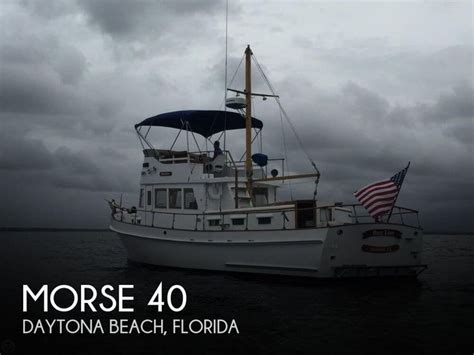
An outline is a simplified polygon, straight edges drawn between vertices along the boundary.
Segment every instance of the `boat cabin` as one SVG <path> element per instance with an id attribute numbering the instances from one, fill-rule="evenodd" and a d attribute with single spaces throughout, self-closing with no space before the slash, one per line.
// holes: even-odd
<path id="1" fill-rule="evenodd" d="M 238 113 L 219 111 L 193 111 L 173 112 L 151 117 L 136 125 L 138 135 L 142 143 L 144 158 L 141 173 L 138 212 L 140 224 L 182 229 L 215 230 L 228 230 L 313 228 L 317 225 L 332 224 L 336 206 L 328 207 L 314 200 L 281 202 L 277 198 L 277 190 L 286 180 L 293 177 L 284 175 L 284 158 L 269 158 L 260 153 L 253 156 L 251 164 L 251 183 L 249 183 L 248 166 L 244 160 L 235 160 L 230 151 L 226 150 L 213 151 L 207 150 L 199 150 L 195 151 L 154 148 L 142 131 L 143 127 L 158 126 L 175 128 L 189 135 L 199 134 L 208 139 L 212 134 L 219 133 L 221 129 L 234 129 L 245 128 L 245 119 Z M 260 120 L 252 118 L 252 125 L 258 133 L 264 127 Z"/>

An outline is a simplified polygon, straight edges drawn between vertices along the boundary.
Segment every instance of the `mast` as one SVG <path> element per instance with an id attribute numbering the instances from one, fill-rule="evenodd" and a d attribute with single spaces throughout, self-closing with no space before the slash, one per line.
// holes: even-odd
<path id="1" fill-rule="evenodd" d="M 251 92 L 251 60 L 252 52 L 249 44 L 245 51 L 245 61 L 246 65 L 245 76 L 245 85 L 246 107 L 245 127 L 246 129 L 246 164 L 247 188 L 250 196 L 252 199 L 252 177 L 253 173 L 252 168 L 252 153 L 251 130 L 252 124 L 251 119 L 252 115 Z"/>

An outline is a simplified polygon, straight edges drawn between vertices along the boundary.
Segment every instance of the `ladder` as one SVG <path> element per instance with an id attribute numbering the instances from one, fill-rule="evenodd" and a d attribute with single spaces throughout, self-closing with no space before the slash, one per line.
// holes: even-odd
<path id="1" fill-rule="evenodd" d="M 252 199 L 251 198 L 248 192 L 247 187 L 245 182 L 239 182 L 237 186 L 237 192 L 238 204 L 239 208 L 252 207 L 253 207 Z M 228 184 L 230 185 L 231 195 L 235 201 L 236 196 L 235 191 L 236 186 L 235 185 L 235 184 Z"/>

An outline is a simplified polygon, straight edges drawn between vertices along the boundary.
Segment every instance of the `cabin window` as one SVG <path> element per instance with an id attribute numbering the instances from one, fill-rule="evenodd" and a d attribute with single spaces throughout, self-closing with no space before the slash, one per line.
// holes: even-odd
<path id="1" fill-rule="evenodd" d="M 244 225 L 245 223 L 245 219 L 243 218 L 235 218 L 233 219 L 232 220 L 232 225 Z"/>
<path id="2" fill-rule="evenodd" d="M 144 190 L 142 187 L 140 190 L 139 203 L 139 207 L 143 207 L 144 205 L 143 206 L 144 200 L 143 202 L 144 196 Z"/>
<path id="3" fill-rule="evenodd" d="M 268 189 L 266 188 L 254 188 L 253 192 L 256 206 L 263 206 L 268 204 Z"/>
<path id="4" fill-rule="evenodd" d="M 258 224 L 271 224 L 271 217 L 261 217 L 257 218 L 258 220 Z"/>
<path id="5" fill-rule="evenodd" d="M 220 219 L 214 219 L 207 221 L 209 222 L 209 226 L 219 226 L 220 224 Z"/>
<path id="6" fill-rule="evenodd" d="M 170 189 L 169 190 L 169 208 L 172 209 L 181 209 L 182 207 L 182 189 L 172 188 Z"/>
<path id="7" fill-rule="evenodd" d="M 332 209 L 328 208 L 322 208 L 320 211 L 320 222 L 322 223 L 326 223 L 333 220 L 332 217 Z"/>
<path id="8" fill-rule="evenodd" d="M 167 193 L 166 189 L 161 188 L 159 189 L 155 189 L 155 208 L 167 208 Z"/>
<path id="9" fill-rule="evenodd" d="M 152 192 L 153 191 L 149 190 L 147 192 L 147 204 L 148 206 L 152 204 Z"/>
<path id="10" fill-rule="evenodd" d="M 194 192 L 192 188 L 185 188 L 183 189 L 184 197 L 184 208 L 187 209 L 197 209 L 198 207 L 197 202 L 195 197 Z"/>

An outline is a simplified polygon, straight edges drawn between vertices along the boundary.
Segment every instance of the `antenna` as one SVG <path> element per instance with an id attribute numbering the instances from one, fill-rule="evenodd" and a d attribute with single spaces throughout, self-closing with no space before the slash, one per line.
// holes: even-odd
<path id="1" fill-rule="evenodd" d="M 228 73 L 228 0 L 226 0 L 226 15 L 225 36 L 225 75 L 224 92 L 225 96 L 224 98 L 224 102 L 225 103 L 227 99 L 227 83 L 228 77 L 227 79 Z M 227 106 L 224 104 L 224 146 L 224 152 L 226 149 L 226 118 Z"/>

